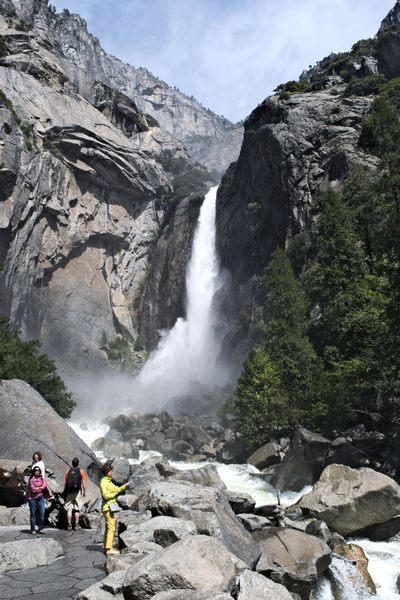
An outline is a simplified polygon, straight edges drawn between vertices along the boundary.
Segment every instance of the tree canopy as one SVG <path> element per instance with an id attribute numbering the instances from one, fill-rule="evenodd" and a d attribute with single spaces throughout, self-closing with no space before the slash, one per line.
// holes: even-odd
<path id="1" fill-rule="evenodd" d="M 38 391 L 43 397 L 56 411 L 60 415 L 65 418 L 69 418 L 74 407 L 75 403 L 57 372 L 55 364 L 48 356 L 39 353 L 40 343 L 36 341 L 22 341 L 17 332 L 12 330 L 6 318 L 0 316 L 0 379 L 20 379 L 25 381 Z"/>

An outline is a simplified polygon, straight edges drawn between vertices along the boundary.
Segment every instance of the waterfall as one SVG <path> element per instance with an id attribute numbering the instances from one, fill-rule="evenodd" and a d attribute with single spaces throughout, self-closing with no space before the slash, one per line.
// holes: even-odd
<path id="1" fill-rule="evenodd" d="M 215 326 L 215 313 L 213 302 L 215 294 L 222 286 L 216 247 L 216 235 L 215 220 L 217 187 L 213 187 L 207 194 L 201 207 L 193 241 L 191 256 L 186 275 L 186 318 L 178 318 L 173 328 L 167 332 L 162 332 L 158 347 L 150 356 L 136 379 L 135 396 L 140 400 L 141 408 L 152 410 L 164 408 L 174 400 L 194 397 L 206 389 L 211 390 L 215 387 L 221 387 L 229 381 L 229 375 L 223 367 L 217 365 L 217 359 L 220 349 L 220 341 L 216 335 Z"/>

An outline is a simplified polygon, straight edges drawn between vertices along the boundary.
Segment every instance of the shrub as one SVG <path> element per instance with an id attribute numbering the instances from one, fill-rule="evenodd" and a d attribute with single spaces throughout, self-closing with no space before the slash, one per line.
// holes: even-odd
<path id="1" fill-rule="evenodd" d="M 56 365 L 50 358 L 43 354 L 38 354 L 40 343 L 36 341 L 21 342 L 17 332 L 12 330 L 6 318 L 0 316 L 0 379 L 22 379 L 35 388 L 56 411 L 62 417 L 69 418 L 75 405 L 71 395 L 67 390 L 64 383 L 57 373 Z"/>
<path id="2" fill-rule="evenodd" d="M 305 93 L 311 91 L 311 86 L 309 82 L 305 81 L 296 81 L 292 80 L 285 83 L 281 84 L 277 86 L 274 91 L 278 93 Z"/>
<path id="3" fill-rule="evenodd" d="M 365 77 L 361 79 L 353 77 L 348 84 L 345 89 L 343 93 L 344 96 L 363 96 L 377 94 L 382 86 L 385 82 L 385 77 L 381 74 L 376 74 Z"/>

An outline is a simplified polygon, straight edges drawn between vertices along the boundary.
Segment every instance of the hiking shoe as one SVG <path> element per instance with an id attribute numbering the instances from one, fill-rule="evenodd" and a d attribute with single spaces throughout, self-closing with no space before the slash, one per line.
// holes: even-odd
<path id="1" fill-rule="evenodd" d="M 107 555 L 105 556 L 115 555 L 119 555 L 120 553 L 120 551 L 114 548 L 110 548 L 112 549 L 108 549 L 105 554 Z"/>
<path id="2" fill-rule="evenodd" d="M 67 530 L 70 531 L 72 530 L 72 526 L 70 523 L 67 527 Z"/>
<path id="3" fill-rule="evenodd" d="M 37 535 L 37 532 L 35 531 L 31 531 L 31 535 Z"/>
<path id="4" fill-rule="evenodd" d="M 46 532 L 43 530 L 38 530 L 38 532 L 36 533 L 43 535 L 45 535 Z"/>
<path id="5" fill-rule="evenodd" d="M 75 525 L 74 530 L 77 531 L 81 529 L 82 528 L 78 525 Z"/>

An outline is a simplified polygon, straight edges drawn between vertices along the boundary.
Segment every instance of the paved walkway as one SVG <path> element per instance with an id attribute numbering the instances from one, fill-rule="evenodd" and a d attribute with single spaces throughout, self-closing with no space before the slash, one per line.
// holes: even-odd
<path id="1" fill-rule="evenodd" d="M 0 598 L 4 600 L 8 599 L 29 600 L 62 600 L 75 598 L 80 591 L 101 580 L 106 576 L 104 569 L 105 561 L 101 545 L 93 541 L 95 532 L 91 530 L 68 531 L 49 528 L 45 528 L 46 537 L 50 537 L 58 541 L 64 549 L 64 556 L 45 566 L 0 574 Z M 0 543 L 31 538 L 28 527 L 0 527 Z"/>

